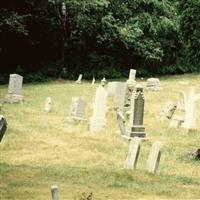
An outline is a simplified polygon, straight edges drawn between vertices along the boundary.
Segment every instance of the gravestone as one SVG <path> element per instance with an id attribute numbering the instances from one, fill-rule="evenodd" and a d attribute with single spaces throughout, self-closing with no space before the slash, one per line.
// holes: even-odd
<path id="1" fill-rule="evenodd" d="M 0 115 L 0 143 L 7 129 L 7 122 L 3 115 Z"/>
<path id="2" fill-rule="evenodd" d="M 95 83 L 95 78 L 94 76 L 91 84 L 94 85 Z"/>
<path id="3" fill-rule="evenodd" d="M 171 119 L 175 111 L 177 106 L 173 102 L 169 101 L 167 101 L 164 105 L 162 109 L 162 110 L 159 115 L 161 120 L 162 120 L 166 119 L 164 118 Z"/>
<path id="4" fill-rule="evenodd" d="M 101 80 L 101 86 L 104 87 L 105 87 L 105 86 L 107 83 L 107 81 L 105 77 Z"/>
<path id="5" fill-rule="evenodd" d="M 82 83 L 82 79 L 83 75 L 81 74 L 79 74 L 79 76 L 77 80 L 76 79 L 76 83 L 81 84 Z"/>
<path id="6" fill-rule="evenodd" d="M 120 82 L 116 82 L 114 96 L 113 100 L 113 104 L 114 108 L 120 108 L 124 107 L 125 100 L 126 90 L 126 83 Z"/>
<path id="7" fill-rule="evenodd" d="M 107 103 L 107 97 L 108 95 L 106 90 L 103 86 L 99 86 L 96 91 L 93 107 L 93 113 L 91 119 L 90 117 L 89 127 L 89 131 L 92 132 L 97 132 L 102 130 L 102 128 L 106 126 L 106 121 Z"/>
<path id="8" fill-rule="evenodd" d="M 50 97 L 47 97 L 45 101 L 44 110 L 46 112 L 50 112 L 51 110 L 51 105 L 52 101 Z"/>
<path id="9" fill-rule="evenodd" d="M 182 125 L 185 120 L 186 109 L 187 97 L 185 93 L 186 92 L 181 91 L 179 94 L 179 96 L 177 106 L 175 111 L 170 122 L 169 126 L 174 128 L 178 128 L 178 127 L 182 126 Z"/>
<path id="10" fill-rule="evenodd" d="M 10 74 L 8 90 L 8 92 L 5 97 L 5 100 L 4 101 L 8 103 L 17 103 L 23 101 L 22 91 L 23 77 L 17 74 Z"/>
<path id="11" fill-rule="evenodd" d="M 71 102 L 69 116 L 71 119 L 79 121 L 86 120 L 85 118 L 85 114 L 86 106 L 87 105 L 86 101 L 78 97 L 72 97 Z"/>
<path id="12" fill-rule="evenodd" d="M 157 78 L 150 78 L 148 79 L 147 80 L 146 89 L 149 90 L 153 91 L 157 91 L 160 90 L 160 80 Z"/>
<path id="13" fill-rule="evenodd" d="M 58 187 L 56 185 L 52 185 L 54 186 L 51 186 L 51 190 L 52 200 L 59 200 L 59 196 Z"/>
<path id="14" fill-rule="evenodd" d="M 132 138 L 134 139 L 131 139 L 128 153 L 127 157 L 125 161 L 124 168 L 127 169 L 136 169 L 136 167 L 139 155 L 140 149 L 140 140 L 141 142 L 140 138 L 136 137 Z"/>
<path id="15" fill-rule="evenodd" d="M 127 83 L 131 84 L 135 84 L 136 80 L 135 82 L 136 72 L 136 70 L 134 69 L 130 69 L 129 74 L 129 80 L 128 78 Z"/>
<path id="16" fill-rule="evenodd" d="M 150 151 L 147 162 L 147 171 L 151 173 L 156 173 L 157 170 L 159 165 L 161 154 L 162 143 L 160 141 L 156 141 L 152 146 L 150 150 Z"/>
<path id="17" fill-rule="evenodd" d="M 195 87 L 191 87 L 190 90 L 187 101 L 186 107 L 186 111 L 185 120 L 182 126 L 183 127 L 189 130 L 196 130 L 197 128 L 197 102 L 200 98 L 200 94 L 195 94 Z"/>
<path id="18" fill-rule="evenodd" d="M 121 112 L 117 112 L 117 120 L 121 134 L 121 135 L 125 135 L 126 134 L 126 130 L 125 119 L 122 113 Z"/>
<path id="19" fill-rule="evenodd" d="M 126 134 L 130 137 L 146 137 L 145 128 L 143 124 L 144 110 L 144 101 L 143 88 L 139 85 L 138 85 L 132 95 L 131 101 L 131 105 L 129 123 L 127 129 L 128 127 Z"/>
<path id="20" fill-rule="evenodd" d="M 116 89 L 117 83 L 119 82 L 114 81 L 116 82 L 109 82 L 107 86 L 108 97 L 109 96 L 114 96 Z"/>

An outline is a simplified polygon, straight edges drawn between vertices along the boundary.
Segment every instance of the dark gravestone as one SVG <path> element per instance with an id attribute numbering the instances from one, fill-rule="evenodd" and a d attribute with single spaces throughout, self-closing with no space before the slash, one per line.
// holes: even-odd
<path id="1" fill-rule="evenodd" d="M 7 127 L 7 122 L 5 118 L 1 115 L 0 116 L 0 143 L 6 131 Z"/>

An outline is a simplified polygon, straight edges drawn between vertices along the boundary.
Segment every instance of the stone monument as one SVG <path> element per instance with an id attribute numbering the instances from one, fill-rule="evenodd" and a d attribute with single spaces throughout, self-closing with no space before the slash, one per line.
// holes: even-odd
<path id="1" fill-rule="evenodd" d="M 82 79 L 83 75 L 81 74 L 79 74 L 79 76 L 77 80 L 76 79 L 76 83 L 81 84 L 82 83 Z"/>
<path id="2" fill-rule="evenodd" d="M 140 137 L 144 138 L 146 137 L 145 128 L 143 124 L 144 110 L 144 100 L 143 91 L 143 87 L 139 85 L 137 85 L 135 90 L 132 94 L 131 101 L 131 106 L 129 122 L 127 129 L 128 128 L 126 132 L 127 136 L 132 137 Z"/>
<path id="3" fill-rule="evenodd" d="M 92 132 L 98 132 L 102 130 L 102 128 L 106 126 L 106 121 L 107 103 L 107 97 L 108 95 L 106 90 L 102 85 L 97 88 L 93 105 L 93 113 L 91 119 L 90 117 L 89 126 L 89 131 Z"/>
<path id="4" fill-rule="evenodd" d="M 47 97 L 45 101 L 44 110 L 46 112 L 50 112 L 51 110 L 51 105 L 52 101 L 50 97 Z"/>
<path id="5" fill-rule="evenodd" d="M 76 121 L 82 121 L 86 120 L 85 115 L 86 105 L 87 105 L 86 101 L 78 97 L 72 97 L 71 102 L 69 115 L 70 119 L 72 119 Z"/>
<path id="6" fill-rule="evenodd" d="M 160 80 L 157 78 L 151 78 L 147 79 L 146 89 L 149 90 L 156 91 L 160 90 Z"/>
<path id="7" fill-rule="evenodd" d="M 15 103 L 22 102 L 24 97 L 22 95 L 22 91 L 23 77 L 17 74 L 10 74 L 8 90 L 8 92 L 5 97 L 5 100 L 4 101 L 8 103 Z"/>
<path id="8" fill-rule="evenodd" d="M 147 171 L 151 173 L 156 173 L 156 171 L 159 165 L 161 154 L 162 143 L 158 141 L 156 141 L 152 146 L 150 150 L 150 151 L 147 162 Z"/>
<path id="9" fill-rule="evenodd" d="M 3 115 L 0 115 L 0 143 L 7 129 L 7 122 Z"/>
<path id="10" fill-rule="evenodd" d="M 120 82 L 116 82 L 114 96 L 113 100 L 113 104 L 114 108 L 120 108 L 124 107 L 125 100 L 126 90 L 126 83 Z"/>

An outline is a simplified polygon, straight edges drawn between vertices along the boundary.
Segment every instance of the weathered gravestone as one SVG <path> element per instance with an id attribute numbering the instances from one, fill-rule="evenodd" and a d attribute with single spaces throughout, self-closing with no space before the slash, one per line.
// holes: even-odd
<path id="1" fill-rule="evenodd" d="M 114 94 L 113 103 L 114 108 L 120 108 L 124 107 L 125 100 L 126 90 L 126 83 L 121 82 L 117 82 L 115 86 L 115 90 Z"/>
<path id="2" fill-rule="evenodd" d="M 131 104 L 131 100 L 132 92 L 134 91 L 136 83 L 135 79 L 136 75 L 136 70 L 132 69 L 130 69 L 129 76 L 129 78 L 126 82 L 126 88 L 125 101 L 124 103 L 125 107 L 129 108 Z"/>
<path id="3" fill-rule="evenodd" d="M 52 102 L 50 97 L 47 97 L 45 101 L 44 110 L 46 112 L 50 112 L 51 110 L 51 104 Z"/>
<path id="4" fill-rule="evenodd" d="M 96 80 L 95 81 L 95 77 L 93 77 L 92 82 L 91 84 L 94 85 Z"/>
<path id="5" fill-rule="evenodd" d="M 56 185 L 52 185 L 54 186 L 51 186 L 51 190 L 52 200 L 59 200 L 59 196 L 58 187 Z"/>
<path id="6" fill-rule="evenodd" d="M 169 126 L 172 127 L 176 128 L 181 126 L 185 120 L 186 109 L 187 97 L 185 93 L 186 92 L 181 91 L 179 94 L 178 102 L 176 108 L 176 109 L 171 119 Z"/>
<path id="7" fill-rule="evenodd" d="M 143 124 L 144 110 L 144 100 L 143 89 L 142 87 L 138 85 L 135 90 L 132 94 L 131 101 L 131 105 L 129 122 L 126 133 L 129 137 L 146 137 L 145 128 Z"/>
<path id="8" fill-rule="evenodd" d="M 11 74 L 9 80 L 8 92 L 5 97 L 5 100 L 4 101 L 8 103 L 17 103 L 23 101 L 22 91 L 23 77 L 17 74 Z"/>
<path id="9" fill-rule="evenodd" d="M 96 91 L 93 107 L 93 113 L 91 118 L 90 119 L 89 126 L 89 130 L 92 132 L 97 132 L 102 130 L 102 128 L 106 126 L 106 121 L 107 103 L 107 97 L 108 95 L 106 90 L 103 86 L 99 86 Z"/>
<path id="10" fill-rule="evenodd" d="M 76 83 L 81 84 L 83 75 L 81 74 L 79 74 L 79 76 L 77 80 L 76 79 Z"/>
<path id="11" fill-rule="evenodd" d="M 0 143 L 7 129 L 7 122 L 3 115 L 0 115 Z"/>
<path id="12" fill-rule="evenodd" d="M 136 167 L 139 155 L 140 149 L 140 143 L 141 139 L 137 137 L 135 137 L 132 139 L 131 140 L 128 153 L 127 157 L 125 161 L 124 168 L 127 169 L 136 169 Z"/>
<path id="13" fill-rule="evenodd" d="M 191 87 L 190 90 L 189 94 L 187 99 L 186 110 L 185 120 L 182 126 L 183 127 L 189 130 L 196 130 L 197 128 L 197 103 L 200 99 L 200 94 L 196 94 L 195 91 L 195 87 Z"/>
<path id="14" fill-rule="evenodd" d="M 118 82 L 114 81 L 116 82 L 109 82 L 107 86 L 108 97 L 109 96 L 114 96 L 116 90 L 116 86 Z"/>
<path id="15" fill-rule="evenodd" d="M 86 101 L 78 97 L 72 97 L 71 102 L 69 116 L 70 118 L 76 121 L 78 121 L 87 120 L 85 119 L 85 115 L 86 105 L 87 105 Z"/>
<path id="16" fill-rule="evenodd" d="M 147 171 L 151 173 L 156 173 L 157 170 L 159 165 L 161 154 L 162 143 L 160 141 L 156 141 L 152 146 L 150 150 L 150 151 L 147 162 Z"/>
<path id="17" fill-rule="evenodd" d="M 149 90 L 156 91 L 160 90 L 160 80 L 157 78 L 151 78 L 147 79 L 146 89 Z"/>
<path id="18" fill-rule="evenodd" d="M 161 120 L 162 120 L 166 119 L 164 118 L 171 119 L 176 109 L 177 105 L 170 101 L 167 101 L 164 105 L 159 115 Z"/>
<path id="19" fill-rule="evenodd" d="M 126 133 L 126 128 L 124 115 L 120 112 L 117 112 L 117 120 L 118 124 L 121 134 L 121 135 L 125 135 Z"/>

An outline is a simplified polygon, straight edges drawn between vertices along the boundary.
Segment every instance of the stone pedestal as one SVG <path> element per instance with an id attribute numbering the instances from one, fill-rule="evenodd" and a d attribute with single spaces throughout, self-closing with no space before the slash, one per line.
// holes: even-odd
<path id="1" fill-rule="evenodd" d="M 136 86 L 136 88 L 132 95 L 131 102 L 131 112 L 129 122 L 129 124 L 127 128 L 127 135 L 130 137 L 146 137 L 145 128 L 143 124 L 144 108 L 144 103 L 143 88 L 140 86 Z"/>

